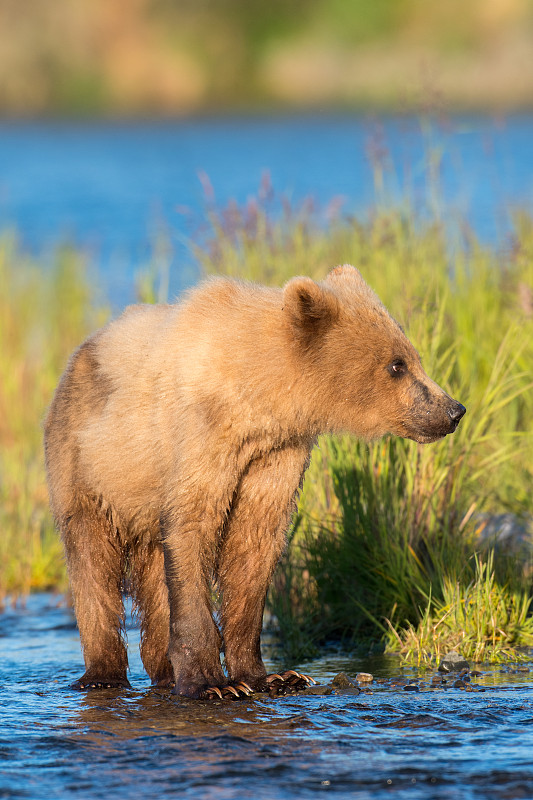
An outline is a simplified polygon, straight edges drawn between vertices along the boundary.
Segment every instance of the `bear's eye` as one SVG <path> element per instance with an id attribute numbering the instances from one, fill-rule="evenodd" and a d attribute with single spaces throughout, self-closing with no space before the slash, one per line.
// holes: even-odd
<path id="1" fill-rule="evenodd" d="M 389 374 L 393 377 L 399 377 L 403 375 L 407 372 L 407 367 L 406 362 L 401 359 L 395 359 L 388 367 Z"/>

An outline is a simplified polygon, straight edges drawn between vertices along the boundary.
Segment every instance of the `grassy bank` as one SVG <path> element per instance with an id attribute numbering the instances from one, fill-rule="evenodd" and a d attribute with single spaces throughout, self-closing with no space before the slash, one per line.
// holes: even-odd
<path id="1" fill-rule="evenodd" d="M 356 263 L 416 345 L 428 373 L 469 409 L 455 436 L 426 447 L 392 438 L 366 445 L 346 437 L 323 439 L 314 453 L 284 562 L 277 571 L 269 602 L 280 624 L 286 648 L 294 659 L 313 652 L 324 641 L 335 637 L 350 645 L 371 639 L 423 660 L 453 644 L 473 656 L 503 657 L 516 645 L 532 643 L 529 611 L 530 553 L 500 548 L 483 536 L 487 515 L 508 511 L 518 519 L 532 515 L 533 401 L 530 366 L 533 361 L 533 220 L 517 217 L 515 239 L 505 253 L 482 247 L 469 235 L 451 258 L 444 231 L 438 224 L 418 225 L 411 214 L 378 213 L 369 221 L 334 219 L 325 230 L 314 225 L 307 209 L 285 209 L 283 216 L 273 217 L 258 204 L 210 212 L 211 233 L 195 253 L 205 273 L 230 274 L 279 286 L 295 273 L 322 277 L 333 264 Z M 81 260 L 69 250 L 59 253 L 54 268 L 46 270 L 22 256 L 12 237 L 3 236 L 0 249 L 0 409 L 0 598 L 37 588 L 65 586 L 63 566 L 47 508 L 41 448 L 41 420 L 69 353 L 108 314 L 92 298 Z M 487 625 L 466 626 L 463 621 L 474 619 L 475 597 L 482 597 Z"/>

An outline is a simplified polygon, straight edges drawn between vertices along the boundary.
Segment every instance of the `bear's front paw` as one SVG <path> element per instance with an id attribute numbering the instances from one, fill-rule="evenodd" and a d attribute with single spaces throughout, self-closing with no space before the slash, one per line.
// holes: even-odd
<path id="1" fill-rule="evenodd" d="M 272 694 L 291 694 L 303 690 L 316 683 L 314 679 L 302 673 L 299 673 L 293 670 L 287 670 L 280 674 L 276 673 L 271 674 L 266 677 L 267 690 Z"/>

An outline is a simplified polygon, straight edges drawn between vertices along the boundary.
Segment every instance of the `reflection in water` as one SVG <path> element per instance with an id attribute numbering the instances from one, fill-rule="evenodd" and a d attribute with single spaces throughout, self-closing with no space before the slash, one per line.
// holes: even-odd
<path id="1" fill-rule="evenodd" d="M 233 701 L 191 701 L 149 687 L 136 653 L 137 633 L 130 630 L 132 685 L 138 688 L 126 691 L 108 690 L 80 694 L 65 687 L 79 675 L 81 664 L 78 636 L 66 610 L 46 608 L 47 598 L 31 598 L 28 611 L 0 616 L 1 681 L 0 706 L 0 797 L 103 798 L 119 792 L 121 797 L 264 798 L 307 798 L 327 789 L 339 797 L 389 797 L 393 788 L 397 797 L 442 797 L 451 790 L 465 797 L 533 797 L 533 771 L 530 754 L 533 676 L 521 668 L 490 668 L 473 680 L 486 691 L 450 689 L 450 683 L 431 689 L 432 674 L 417 676 L 415 670 L 401 670 L 396 659 L 355 660 L 332 655 L 306 665 L 306 670 L 325 684 L 340 670 L 352 675 L 363 669 L 377 678 L 367 692 L 334 695 L 329 687 L 312 694 L 275 698 L 261 696 Z M 420 691 L 403 691 L 404 684 L 417 681 Z"/>

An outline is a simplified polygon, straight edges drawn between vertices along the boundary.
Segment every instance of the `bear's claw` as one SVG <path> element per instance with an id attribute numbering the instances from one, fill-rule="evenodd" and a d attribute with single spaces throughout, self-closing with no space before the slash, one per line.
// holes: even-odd
<path id="1" fill-rule="evenodd" d="M 221 687 L 213 686 L 205 690 L 205 697 L 212 700 L 215 695 L 221 700 L 232 696 L 238 698 L 242 697 L 240 693 L 247 696 L 251 695 L 253 691 L 249 685 L 245 681 L 241 681 L 233 685 L 228 685 Z"/>
<path id="2" fill-rule="evenodd" d="M 217 695 L 220 699 L 224 699 L 221 691 L 218 687 L 214 686 L 209 688 L 205 691 L 205 695 L 209 697 L 212 695 Z"/>
<path id="3" fill-rule="evenodd" d="M 275 673 L 271 674 L 266 677 L 267 686 L 270 691 L 275 691 L 282 694 L 288 691 L 298 691 L 306 688 L 316 683 L 314 679 L 307 675 L 299 673 L 294 670 L 287 670 L 281 674 Z"/>
<path id="4" fill-rule="evenodd" d="M 292 670 L 287 670 L 282 673 L 274 673 L 265 677 L 265 683 L 254 691 L 260 692 L 268 692 L 272 695 L 280 695 L 298 692 L 316 683 L 316 681 L 309 676 Z M 207 699 L 214 699 L 217 697 L 222 700 L 227 699 L 239 698 L 243 695 L 249 696 L 255 693 L 250 685 L 244 681 L 240 681 L 232 685 L 227 685 L 222 687 L 212 686 L 205 690 L 203 697 Z"/>

